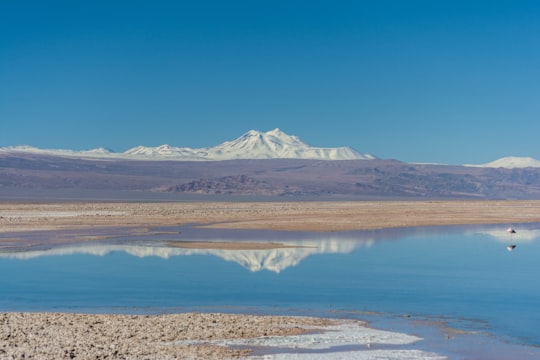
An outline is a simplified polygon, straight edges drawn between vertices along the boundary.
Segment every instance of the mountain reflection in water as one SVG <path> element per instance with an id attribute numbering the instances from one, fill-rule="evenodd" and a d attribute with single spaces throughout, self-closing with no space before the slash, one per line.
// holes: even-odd
<path id="1" fill-rule="evenodd" d="M 60 247 L 51 249 L 1 254 L 0 257 L 18 259 L 30 259 L 45 256 L 66 256 L 80 254 L 102 256 L 119 251 L 140 258 L 154 256 L 166 259 L 175 256 L 206 255 L 216 256 L 225 260 L 235 262 L 253 272 L 266 270 L 278 273 L 287 268 L 298 264 L 304 259 L 312 255 L 338 253 L 349 253 L 361 246 L 368 247 L 373 244 L 373 240 L 329 238 L 330 239 L 315 240 L 288 241 L 286 248 L 280 247 L 269 249 L 239 249 L 235 250 L 223 249 L 201 249 L 170 247 L 163 243 L 157 245 L 133 245 L 111 244 L 76 245 Z"/>
<path id="2" fill-rule="evenodd" d="M 279 232 L 260 232 L 266 236 L 259 236 L 251 239 L 246 236 L 253 236 L 253 231 L 241 232 L 240 240 L 234 240 L 239 232 L 231 231 L 228 238 L 226 232 L 219 230 L 220 237 L 215 237 L 218 232 L 214 230 L 189 228 L 187 235 L 192 237 L 181 242 L 186 245 L 193 243 L 206 245 L 200 247 L 179 245 L 178 241 L 160 239 L 156 234 L 156 239 L 134 240 L 127 237 L 118 243 L 96 242 L 54 247 L 42 250 L 30 250 L 0 253 L 0 258 L 7 258 L 23 260 L 47 256 L 67 256 L 81 254 L 99 256 L 104 256 L 114 252 L 122 252 L 137 257 L 158 257 L 166 259 L 176 256 L 207 255 L 218 257 L 226 261 L 235 262 L 252 272 L 264 270 L 279 273 L 285 269 L 297 265 L 309 256 L 325 254 L 348 254 L 359 248 L 369 248 L 377 241 L 393 239 L 398 233 L 398 237 L 408 236 L 427 236 L 441 231 L 441 227 L 426 228 L 394 229 L 371 231 L 351 232 L 340 234 L 310 234 Z M 463 233 L 468 236 L 484 236 L 502 243 L 508 243 L 510 239 L 503 226 L 468 226 Z M 532 228 L 519 230 L 512 240 L 517 244 L 531 243 L 540 238 L 540 229 Z M 270 244 L 276 245 L 254 250 L 250 245 L 243 249 L 241 244 Z M 233 249 L 215 247 L 211 244 L 233 243 L 239 244 Z M 463 231 L 463 227 L 447 227 L 446 231 Z"/>
<path id="3" fill-rule="evenodd" d="M 536 284 L 540 266 L 540 224 L 505 224 L 485 226 L 434 227 L 327 233 L 308 233 L 269 231 L 204 229 L 193 227 L 167 227 L 148 229 L 85 229 L 35 233 L 0 234 L 0 274 L 0 308 L 4 311 L 43 311 L 136 312 L 140 309 L 155 313 L 190 309 L 239 307 L 278 313 L 292 309 L 307 311 L 345 311 L 349 314 L 364 312 L 410 315 L 413 320 L 426 315 L 441 320 L 449 327 L 474 332 L 488 332 L 515 342 L 538 346 L 540 289 Z M 511 253 L 506 250 L 510 242 L 518 246 Z M 517 231 L 511 238 L 507 231 L 509 225 Z"/>

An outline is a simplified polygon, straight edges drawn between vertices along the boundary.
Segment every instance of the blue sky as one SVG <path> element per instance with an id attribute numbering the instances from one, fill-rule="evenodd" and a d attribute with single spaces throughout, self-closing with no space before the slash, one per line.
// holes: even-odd
<path id="1" fill-rule="evenodd" d="M 45 148 L 89 149 L 103 146 L 120 152 L 139 145 L 156 146 L 167 143 L 176 146 L 203 147 L 234 139 L 250 129 L 267 131 L 277 127 L 317 147 L 351 146 L 363 153 L 406 161 L 459 163 L 485 163 L 507 155 L 540 157 L 540 1 L 462 1 L 458 0 L 286 1 L 135 1 L 19 1 L 0 1 L 0 146 L 29 145 Z"/>

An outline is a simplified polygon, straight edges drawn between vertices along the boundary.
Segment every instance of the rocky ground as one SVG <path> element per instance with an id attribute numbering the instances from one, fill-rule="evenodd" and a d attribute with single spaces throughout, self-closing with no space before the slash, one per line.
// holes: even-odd
<path id="1" fill-rule="evenodd" d="M 329 320 L 303 317 L 262 316 L 209 313 L 189 313 L 166 315 L 107 315 L 56 313 L 0 313 L 0 359 L 188 359 L 220 359 L 245 357 L 250 354 L 250 349 L 237 349 L 203 343 L 206 340 L 248 338 L 278 335 L 294 335 L 306 332 L 302 326 L 323 326 L 331 324 Z"/>

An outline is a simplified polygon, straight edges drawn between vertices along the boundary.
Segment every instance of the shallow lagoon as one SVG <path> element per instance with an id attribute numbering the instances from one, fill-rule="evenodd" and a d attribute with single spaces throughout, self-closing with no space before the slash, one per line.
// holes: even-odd
<path id="1" fill-rule="evenodd" d="M 404 328 L 425 335 L 434 323 L 447 336 L 458 336 L 463 332 L 488 334 L 502 343 L 522 345 L 536 354 L 540 345 L 540 289 L 537 278 L 540 273 L 540 223 L 516 226 L 517 233 L 511 238 L 504 226 L 463 226 L 334 233 L 303 233 L 199 229 L 194 227 L 152 229 L 148 232 L 106 233 L 111 230 L 95 229 L 87 233 L 74 232 L 32 233 L 17 235 L 33 239 L 34 246 L 23 248 L 12 247 L 0 254 L 0 311 L 45 311 L 154 313 L 184 311 L 217 311 L 300 314 L 368 319 L 376 325 Z M 251 243 L 262 241 L 286 244 L 288 248 L 239 250 L 180 248 L 178 241 L 240 241 Z M 91 235 L 101 239 L 60 246 L 48 246 L 45 237 L 82 239 Z M 511 242 L 518 245 L 511 253 L 505 247 Z"/>

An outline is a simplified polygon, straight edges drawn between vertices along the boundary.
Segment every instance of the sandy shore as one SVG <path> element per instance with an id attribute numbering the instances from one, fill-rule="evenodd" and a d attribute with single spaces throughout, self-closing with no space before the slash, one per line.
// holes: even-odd
<path id="1" fill-rule="evenodd" d="M 120 203 L 69 202 L 65 203 L 20 203 L 0 202 L 0 250 L 29 249 L 46 241 L 48 246 L 77 242 L 88 242 L 126 236 L 135 237 L 161 234 L 155 229 L 161 226 L 179 226 L 191 224 L 206 228 L 327 232 L 442 225 L 487 224 L 504 224 L 510 226 L 519 223 L 540 222 L 540 201 L 358 201 L 354 202 L 252 202 Z M 265 249 L 286 247 L 281 243 L 243 242 L 184 242 L 180 239 L 169 244 L 178 247 L 204 249 Z M 46 231 L 71 230 L 67 236 L 47 235 Z M 42 232 L 42 236 L 35 236 L 36 232 Z"/>
<path id="2" fill-rule="evenodd" d="M 339 231 L 419 226 L 469 224 L 511 224 L 529 222 L 540 222 L 540 201 L 367 201 L 363 202 L 256 202 L 192 203 L 14 203 L 0 202 L 0 233 L 42 230 L 74 229 L 98 227 L 179 225 L 190 224 L 201 224 L 216 228 L 263 229 L 298 231 Z"/>

